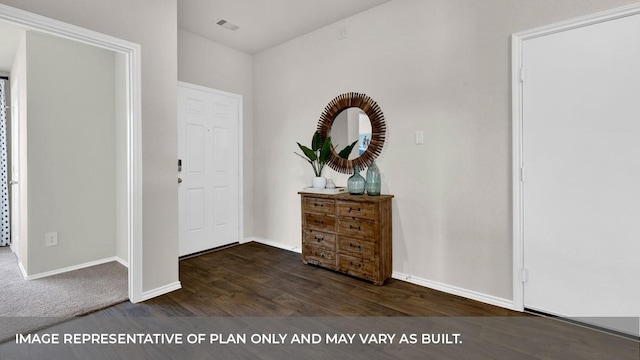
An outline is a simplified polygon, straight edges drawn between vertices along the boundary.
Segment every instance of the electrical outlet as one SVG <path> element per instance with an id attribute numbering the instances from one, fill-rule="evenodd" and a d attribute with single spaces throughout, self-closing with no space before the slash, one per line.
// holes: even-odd
<path id="1" fill-rule="evenodd" d="M 45 246 L 48 247 L 53 246 L 57 246 L 58 244 L 58 233 L 56 232 L 45 233 Z"/>

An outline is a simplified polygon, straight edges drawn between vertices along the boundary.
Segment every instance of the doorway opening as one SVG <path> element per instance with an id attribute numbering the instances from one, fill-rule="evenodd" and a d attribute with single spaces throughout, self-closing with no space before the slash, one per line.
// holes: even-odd
<path id="1" fill-rule="evenodd" d="M 142 203 L 141 162 L 141 105 L 140 82 L 140 46 L 130 42 L 0 4 L 0 22 L 19 27 L 37 36 L 69 41 L 114 53 L 114 64 L 119 70 L 119 75 L 114 79 L 121 95 L 116 102 L 121 108 L 120 117 L 114 116 L 112 126 L 120 128 L 121 137 L 114 146 L 114 157 L 119 156 L 121 164 L 116 172 L 112 185 L 120 200 L 115 204 L 116 211 L 123 215 L 118 218 L 119 235 L 124 242 L 122 254 L 126 254 L 128 265 L 128 290 L 130 302 L 142 301 Z M 56 233 L 54 226 L 45 223 L 38 229 L 25 226 L 30 219 L 24 216 L 19 218 L 17 241 L 16 246 L 19 248 L 34 240 L 43 249 L 39 233 Z M 52 174 L 56 174 L 56 179 L 46 179 L 63 183 L 74 179 L 64 178 L 64 172 L 60 173 L 59 169 L 65 169 L 65 165 L 48 162 Z M 52 191 L 54 200 L 59 200 L 55 196 L 62 196 L 64 201 L 73 201 L 78 196 Z M 76 124 L 69 127 L 78 138 L 84 135 L 81 126 Z M 70 164 L 91 172 L 91 162 Z M 50 201 L 50 207 L 43 210 L 54 213 L 60 201 Z M 31 179 L 25 177 L 17 180 L 24 191 Z M 51 138 L 34 136 L 30 142 L 51 141 Z M 28 154 L 34 154 L 28 161 L 34 160 L 35 155 L 40 155 L 35 147 Z M 68 269 L 73 266 L 62 265 L 57 267 Z M 92 185 L 85 183 L 78 183 L 79 187 Z M 26 209 L 21 208 L 19 213 L 26 214 Z M 55 158 L 58 163 L 66 159 Z M 19 196 L 19 202 L 24 203 L 24 199 Z M 74 150 L 82 153 L 82 148 Z M 56 146 L 65 147 L 59 142 Z M 19 146 L 26 146 L 26 141 Z M 63 236 L 60 232 L 60 242 Z M 66 110 L 73 112 L 73 108 Z M 25 131 L 21 136 L 27 135 Z"/>

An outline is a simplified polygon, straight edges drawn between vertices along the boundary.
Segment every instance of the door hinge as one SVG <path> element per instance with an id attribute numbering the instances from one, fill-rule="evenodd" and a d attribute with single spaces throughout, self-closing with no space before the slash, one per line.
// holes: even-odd
<path id="1" fill-rule="evenodd" d="M 522 83 L 526 82 L 525 81 L 526 75 L 525 77 L 526 73 L 525 68 L 520 68 L 519 75 L 521 84 Z"/>
<path id="2" fill-rule="evenodd" d="M 521 282 L 525 284 L 528 278 L 527 269 L 523 268 L 521 270 Z"/>
<path id="3" fill-rule="evenodd" d="M 524 167 L 521 167 L 520 170 L 520 180 L 523 184 L 525 181 L 525 172 Z"/>

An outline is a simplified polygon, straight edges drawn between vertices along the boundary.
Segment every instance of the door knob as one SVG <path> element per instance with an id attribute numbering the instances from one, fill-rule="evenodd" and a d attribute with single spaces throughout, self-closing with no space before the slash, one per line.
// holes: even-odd
<path id="1" fill-rule="evenodd" d="M 182 183 L 183 182 L 182 178 L 178 178 L 178 183 Z"/>

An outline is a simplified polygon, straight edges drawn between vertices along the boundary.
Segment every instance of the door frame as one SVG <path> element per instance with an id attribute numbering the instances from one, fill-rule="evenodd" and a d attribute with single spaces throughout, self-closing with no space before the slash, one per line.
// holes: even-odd
<path id="1" fill-rule="evenodd" d="M 524 311 L 524 282 L 526 275 L 524 268 L 524 191 L 525 169 L 522 149 L 523 141 L 523 81 L 526 81 L 526 71 L 522 70 L 524 61 L 523 46 L 525 41 L 566 31 L 617 19 L 640 14 L 640 4 L 634 4 L 629 6 L 622 7 L 582 17 L 517 33 L 512 35 L 512 66 L 511 70 L 512 84 L 512 198 L 513 264 L 513 308 L 520 311 Z"/>
<path id="2" fill-rule="evenodd" d="M 238 164 L 238 206 L 238 241 L 242 243 L 244 236 L 244 199 L 243 201 L 244 190 L 243 186 L 244 182 L 243 176 L 244 172 L 243 166 L 244 162 L 243 153 L 243 139 L 244 135 L 243 124 L 243 97 L 242 95 L 195 84 L 182 81 L 178 81 L 178 87 L 182 87 L 229 97 L 238 100 Z"/>
<path id="3" fill-rule="evenodd" d="M 143 301 L 143 279 L 142 266 L 143 262 L 142 245 L 142 187 L 141 110 L 141 47 L 137 44 L 97 32 L 12 7 L 0 3 L 0 19 L 33 30 L 76 41 L 123 54 L 125 61 L 126 80 L 125 84 L 126 92 L 126 116 L 127 198 L 126 202 L 127 214 L 128 272 L 128 290 L 130 302 L 135 302 Z"/>

